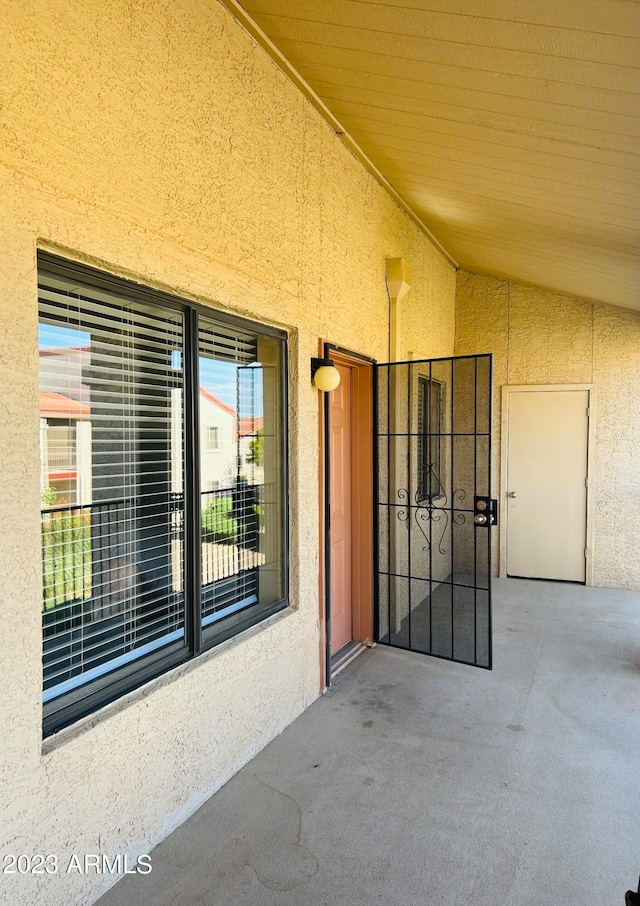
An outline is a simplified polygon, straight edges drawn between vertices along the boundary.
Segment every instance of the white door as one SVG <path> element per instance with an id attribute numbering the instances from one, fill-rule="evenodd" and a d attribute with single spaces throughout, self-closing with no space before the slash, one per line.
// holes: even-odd
<path id="1" fill-rule="evenodd" d="M 585 582 L 586 559 L 588 411 L 589 390 L 574 390 L 509 391 L 508 396 L 507 488 L 507 574 L 512 576 Z"/>

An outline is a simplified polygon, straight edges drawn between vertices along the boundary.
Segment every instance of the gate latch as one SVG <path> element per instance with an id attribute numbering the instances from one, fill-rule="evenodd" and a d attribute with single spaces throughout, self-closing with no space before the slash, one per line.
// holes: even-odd
<path id="1" fill-rule="evenodd" d="M 497 525 L 498 521 L 497 499 L 480 496 L 474 497 L 474 525 L 488 527 L 492 525 Z"/>

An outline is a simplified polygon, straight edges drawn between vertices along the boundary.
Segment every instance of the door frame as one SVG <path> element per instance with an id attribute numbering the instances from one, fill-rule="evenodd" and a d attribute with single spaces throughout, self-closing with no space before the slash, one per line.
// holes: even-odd
<path id="1" fill-rule="evenodd" d="M 535 392 L 588 391 L 588 399 L 587 476 L 585 551 L 586 549 L 585 586 L 593 586 L 593 549 L 594 545 L 593 526 L 594 505 L 593 482 L 593 471 L 595 440 L 596 406 L 596 389 L 594 383 L 584 384 L 550 384 L 506 385 L 502 387 L 501 432 L 501 443 L 500 508 L 503 516 L 499 521 L 499 578 L 507 578 L 507 548 L 508 510 L 506 499 L 508 488 L 509 405 L 510 393 Z"/>
<path id="2" fill-rule="evenodd" d="M 321 357 L 331 359 L 352 371 L 351 425 L 353 429 L 352 438 L 352 462 L 358 462 L 357 479 L 352 482 L 351 495 L 352 513 L 358 516 L 352 520 L 352 605 L 353 641 L 368 645 L 373 645 L 373 592 L 374 588 L 373 549 L 374 534 L 373 483 L 374 478 L 373 395 L 373 368 L 375 360 L 362 354 L 325 341 L 320 341 L 319 350 Z M 320 659 L 321 692 L 331 685 L 331 662 L 330 639 L 331 620 L 330 503 L 330 438 L 328 429 L 330 416 L 330 393 L 321 393 L 319 401 L 320 449 Z"/>

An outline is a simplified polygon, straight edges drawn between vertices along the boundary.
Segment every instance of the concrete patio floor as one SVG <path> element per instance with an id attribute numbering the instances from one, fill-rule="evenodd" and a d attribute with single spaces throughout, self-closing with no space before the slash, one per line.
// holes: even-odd
<path id="1" fill-rule="evenodd" d="M 335 679 L 333 687 L 151 854 L 152 873 L 127 877 L 99 900 L 100 906 L 188 906 L 277 906 L 424 906 L 623 906 L 625 890 L 636 885 L 640 868 L 640 593 L 524 580 L 499 580 L 494 585 L 494 670 L 489 672 L 380 646 L 361 655 Z"/>

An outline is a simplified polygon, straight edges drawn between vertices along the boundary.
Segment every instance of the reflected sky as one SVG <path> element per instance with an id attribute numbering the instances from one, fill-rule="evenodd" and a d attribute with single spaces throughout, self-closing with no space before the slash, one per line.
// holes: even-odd
<path id="1" fill-rule="evenodd" d="M 263 399 L 262 371 L 258 362 L 249 366 L 239 366 L 232 362 L 199 357 L 200 385 L 222 401 L 236 410 L 241 418 L 261 417 L 263 413 Z M 38 327 L 38 341 L 39 349 L 68 348 L 91 346 L 91 333 L 73 327 L 40 323 Z M 182 358 L 181 349 L 172 351 L 171 367 L 179 371 L 182 366 Z"/>

